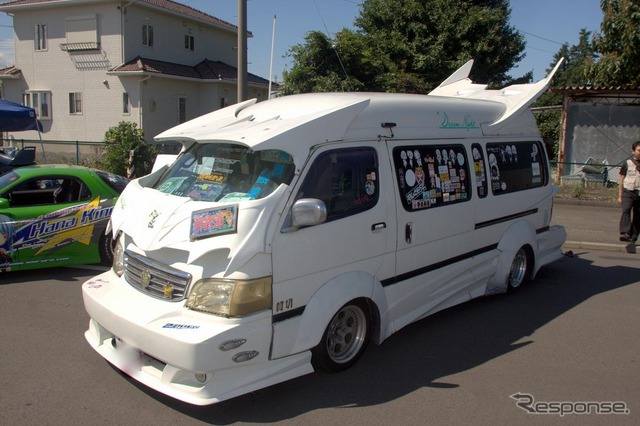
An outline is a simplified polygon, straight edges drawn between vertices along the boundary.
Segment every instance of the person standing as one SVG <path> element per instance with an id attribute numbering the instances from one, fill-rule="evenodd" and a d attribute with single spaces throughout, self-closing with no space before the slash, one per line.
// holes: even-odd
<path id="1" fill-rule="evenodd" d="M 621 204 L 622 210 L 619 227 L 620 237 L 620 241 L 636 243 L 640 229 L 640 140 L 632 143 L 632 157 L 624 162 L 620 170 L 620 179 L 618 200 Z"/>

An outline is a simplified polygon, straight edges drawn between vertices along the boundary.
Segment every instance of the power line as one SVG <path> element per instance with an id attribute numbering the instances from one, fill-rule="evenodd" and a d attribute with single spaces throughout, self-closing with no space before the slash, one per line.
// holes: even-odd
<path id="1" fill-rule="evenodd" d="M 554 43 L 559 45 L 563 45 L 565 43 L 561 43 L 550 39 L 533 34 L 525 31 L 519 30 L 517 30 L 521 33 L 544 40 L 548 42 Z"/>
<path id="2" fill-rule="evenodd" d="M 349 84 L 348 75 L 348 74 L 340 57 L 339 53 L 335 47 L 335 42 L 334 44 L 333 41 L 331 46 L 334 51 L 345 76 L 347 84 Z M 325 29 L 326 34 L 331 42 L 332 38 L 325 22 L 315 0 L 312 0 L 318 14 L 323 25 Z"/>

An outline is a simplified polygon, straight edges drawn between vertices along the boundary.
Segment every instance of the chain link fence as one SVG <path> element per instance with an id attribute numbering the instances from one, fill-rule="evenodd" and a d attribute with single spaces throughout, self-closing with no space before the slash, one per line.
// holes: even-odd
<path id="1" fill-rule="evenodd" d="M 101 160 L 104 156 L 105 142 L 83 141 L 63 141 L 24 139 L 0 139 L 0 148 L 7 153 L 14 150 L 16 151 L 28 146 L 36 147 L 36 162 L 40 164 L 58 164 L 79 165 L 101 169 Z M 177 144 L 155 144 L 158 154 L 175 154 L 179 153 L 181 146 Z"/>
<path id="2" fill-rule="evenodd" d="M 0 148 L 21 150 L 26 146 L 36 146 L 36 162 L 40 164 L 59 164 L 80 165 L 101 169 L 100 161 L 103 157 L 105 142 L 79 141 L 46 141 L 23 139 L 1 139 Z M 553 182 L 557 185 L 573 185 L 577 184 L 587 187 L 602 186 L 606 187 L 617 186 L 620 165 L 613 165 L 590 162 L 583 163 L 551 161 Z M 155 144 L 158 154 L 178 154 L 181 146 L 177 144 Z M 564 171 L 562 176 L 558 176 L 560 163 Z"/>
<path id="3" fill-rule="evenodd" d="M 47 141 L 24 139 L 2 139 L 2 147 L 5 151 L 12 150 L 20 150 L 28 146 L 36 147 L 36 162 L 40 164 L 58 164 L 81 165 L 89 167 L 100 168 L 100 161 L 104 152 L 104 142 L 77 141 Z"/>

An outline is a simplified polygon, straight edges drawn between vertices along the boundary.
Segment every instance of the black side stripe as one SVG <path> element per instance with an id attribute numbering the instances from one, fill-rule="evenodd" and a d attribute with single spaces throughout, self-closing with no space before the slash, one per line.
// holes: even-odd
<path id="1" fill-rule="evenodd" d="M 302 315 L 305 309 L 305 305 L 301 307 L 297 308 L 284 312 L 277 314 L 273 316 L 273 323 L 275 323 L 283 321 L 293 317 L 300 316 Z"/>
<path id="2" fill-rule="evenodd" d="M 529 210 L 502 217 L 483 222 L 477 223 L 475 226 L 475 230 L 491 226 L 500 223 L 509 221 L 514 219 L 523 217 L 537 213 L 539 209 L 535 208 Z"/>
<path id="3" fill-rule="evenodd" d="M 495 249 L 498 247 L 497 243 L 491 245 L 462 254 L 403 274 L 386 279 L 381 281 L 381 285 L 385 287 L 396 284 L 401 282 L 455 263 L 481 254 Z M 305 306 L 274 315 L 273 320 L 274 324 L 297 316 L 301 316 L 304 312 Z M 511 215 L 501 219 L 498 219 L 487 222 L 483 222 L 483 224 L 493 224 L 519 217 L 525 216 L 537 212 L 537 208 L 515 215 Z M 535 231 L 538 234 L 549 231 L 549 226 L 546 226 Z M 490 225 L 477 224 L 476 228 Z"/>
<path id="4" fill-rule="evenodd" d="M 390 278 L 381 281 L 382 286 L 384 287 L 399 283 L 403 281 L 447 266 L 473 257 L 486 252 L 496 249 L 498 245 L 497 243 L 491 245 L 468 252 L 433 264 Z"/>

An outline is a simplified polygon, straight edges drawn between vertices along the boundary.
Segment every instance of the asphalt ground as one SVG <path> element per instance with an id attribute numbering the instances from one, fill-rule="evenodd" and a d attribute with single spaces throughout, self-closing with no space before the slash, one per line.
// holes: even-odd
<path id="1" fill-rule="evenodd" d="M 567 233 L 567 238 L 563 247 L 566 251 L 578 249 L 599 250 L 625 252 L 631 254 L 636 254 L 637 245 L 619 241 L 619 224 L 621 213 L 621 207 L 616 204 L 586 201 L 559 199 L 555 199 L 551 224 L 564 226 Z"/>

